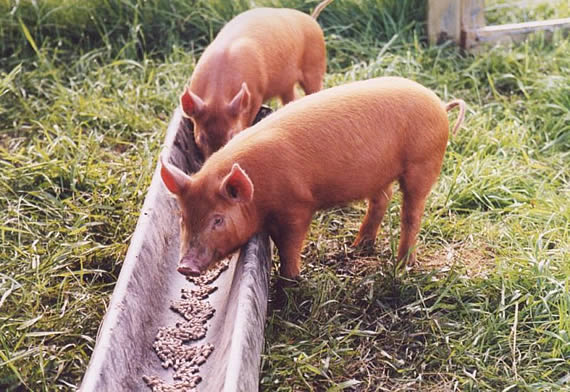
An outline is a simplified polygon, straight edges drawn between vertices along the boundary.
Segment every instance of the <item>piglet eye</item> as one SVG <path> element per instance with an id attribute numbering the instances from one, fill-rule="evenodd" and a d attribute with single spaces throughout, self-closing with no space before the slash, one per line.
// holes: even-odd
<path id="1" fill-rule="evenodd" d="M 215 216 L 213 220 L 213 227 L 216 228 L 222 225 L 224 221 L 223 217 L 221 216 Z"/>

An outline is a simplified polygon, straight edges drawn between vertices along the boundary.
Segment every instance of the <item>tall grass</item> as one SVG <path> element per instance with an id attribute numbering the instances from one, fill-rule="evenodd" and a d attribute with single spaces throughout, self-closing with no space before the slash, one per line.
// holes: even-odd
<path id="1" fill-rule="evenodd" d="M 48 0 L 39 2 L 25 1 L 12 2 L 7 0 L 0 3 L 0 15 L 3 15 L 0 33 L 4 38 L 0 44 L 0 58 L 20 57 L 32 54 L 34 44 L 28 45 L 31 36 L 38 47 L 54 52 L 70 50 L 77 53 L 87 52 L 95 48 L 107 49 L 115 56 L 139 59 L 145 55 L 168 52 L 174 45 L 189 48 L 193 46 L 201 47 L 211 40 L 217 30 L 235 13 L 245 8 L 245 2 L 173 1 L 158 0 L 148 1 L 116 1 L 98 0 L 78 3 L 72 0 L 56 1 Z"/>
<path id="2" fill-rule="evenodd" d="M 466 122 L 448 147 L 441 176 L 428 201 L 419 241 L 420 266 L 411 270 L 398 269 L 393 259 L 399 233 L 399 196 L 391 203 L 374 253 L 358 253 L 349 247 L 366 209 L 363 203 L 316 214 L 304 251 L 303 281 L 288 291 L 289 301 L 283 308 L 274 308 L 268 319 L 260 389 L 265 391 L 338 390 L 568 390 L 570 383 L 569 197 L 570 105 L 570 40 L 559 33 L 549 42 L 539 33 L 520 46 L 489 49 L 477 55 L 463 54 L 451 45 L 427 47 L 424 29 L 425 9 L 423 1 L 336 0 L 318 18 L 326 36 L 329 61 L 326 86 L 383 75 L 403 75 L 434 89 L 445 101 L 460 96 L 470 105 Z M 249 2 L 201 1 L 2 1 L 0 11 L 0 390 L 68 390 L 79 386 L 152 175 L 168 119 L 202 49 L 229 18 L 251 6 Z M 493 22 L 504 23 L 520 17 L 520 11 L 493 4 L 489 14 Z M 294 7 L 309 12 L 318 1 L 284 0 L 257 4 Z M 568 17 L 568 8 L 561 1 L 537 10 L 546 17 Z"/>

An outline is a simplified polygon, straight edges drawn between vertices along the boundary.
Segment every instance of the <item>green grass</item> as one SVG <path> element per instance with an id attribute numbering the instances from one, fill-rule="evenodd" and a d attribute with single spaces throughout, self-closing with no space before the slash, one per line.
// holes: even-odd
<path id="1" fill-rule="evenodd" d="M 476 55 L 463 54 L 449 44 L 430 48 L 425 42 L 423 1 L 336 0 L 319 18 L 327 40 L 329 63 L 326 86 L 382 75 L 399 75 L 412 78 L 435 90 L 445 101 L 460 96 L 469 104 L 466 122 L 448 146 L 441 177 L 428 200 L 419 242 L 419 267 L 407 271 L 393 265 L 399 230 L 399 196 L 392 201 L 373 254 L 356 253 L 350 247 L 365 211 L 364 203 L 316 214 L 304 251 L 301 283 L 288 291 L 289 301 L 282 309 L 273 309 L 268 318 L 260 388 L 264 391 L 405 391 L 498 390 L 543 391 L 570 390 L 570 205 L 570 40 L 559 33 L 549 42 L 539 33 L 519 46 L 488 49 Z M 166 1 L 18 2 L 2 0 L 0 10 L 0 390 L 68 390 L 78 386 L 93 348 L 97 329 L 104 314 L 152 175 L 169 117 L 203 47 L 230 17 L 247 8 L 247 3 Z M 489 20 L 493 23 L 569 16 L 568 5 L 562 1 L 528 10 L 504 7 L 497 1 L 489 2 Z M 272 3 L 309 11 L 318 3 L 292 0 Z"/>

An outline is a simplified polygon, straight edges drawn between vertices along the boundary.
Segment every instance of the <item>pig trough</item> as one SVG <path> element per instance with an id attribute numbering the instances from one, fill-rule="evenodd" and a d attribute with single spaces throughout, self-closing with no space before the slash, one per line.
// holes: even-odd
<path id="1" fill-rule="evenodd" d="M 142 376 L 158 376 L 169 384 L 173 383 L 173 368 L 164 369 L 153 348 L 153 344 L 159 328 L 175 324 L 183 318 L 169 308 L 173 301 L 179 300 L 182 288 L 192 288 L 193 284 L 177 272 L 179 241 L 178 205 L 163 185 L 160 176 L 160 165 L 157 166 L 107 311 L 99 330 L 94 350 L 80 388 L 84 392 L 121 391 L 150 391 Z M 207 322 L 206 337 L 190 344 L 202 345 L 208 343 L 214 346 L 213 351 L 198 373 L 203 380 L 197 386 L 197 391 L 253 391 L 259 388 L 259 372 L 267 304 L 271 251 L 269 240 L 266 234 L 257 234 L 239 251 L 231 257 L 230 266 L 211 284 L 219 287 L 206 299 L 215 310 L 214 316 Z M 182 117 L 180 107 L 175 110 L 168 127 L 165 142 L 169 161 L 188 173 L 196 172 L 202 164 L 193 137 L 192 122 Z M 262 108 L 255 121 L 270 113 L 270 109 Z"/>

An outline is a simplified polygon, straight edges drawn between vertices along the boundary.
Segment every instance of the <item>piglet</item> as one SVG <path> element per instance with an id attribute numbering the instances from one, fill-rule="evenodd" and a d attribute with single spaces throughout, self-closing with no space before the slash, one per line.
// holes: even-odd
<path id="1" fill-rule="evenodd" d="M 280 274 L 286 278 L 296 278 L 300 271 L 300 252 L 313 215 L 316 211 L 363 199 L 368 199 L 368 210 L 353 245 L 373 244 L 392 193 L 392 183 L 398 180 L 403 197 L 398 258 L 412 264 L 415 260 L 415 244 L 426 199 L 440 172 L 449 134 L 447 111 L 457 105 L 461 108 L 453 133 L 464 119 L 465 103 L 461 99 L 444 104 L 432 91 L 413 81 L 397 77 L 383 77 L 343 85 L 319 92 L 295 101 L 233 138 L 227 145 L 211 156 L 196 174 L 189 176 L 161 158 L 162 166 L 161 173 L 164 184 L 177 197 L 181 212 L 180 260 L 178 270 L 184 275 L 198 275 L 215 262 L 245 244 L 250 237 L 259 231 L 267 231 L 278 248 L 280 259 Z"/>
<path id="2" fill-rule="evenodd" d="M 326 64 L 325 44 L 322 30 L 316 21 L 319 14 L 332 0 L 320 2 L 310 16 L 294 9 L 260 8 L 249 10 L 237 16 L 225 25 L 213 41 L 206 49 L 197 63 L 189 84 L 180 98 L 183 114 L 194 122 L 195 142 L 206 159 L 237 133 L 251 125 L 263 102 L 274 97 L 279 97 L 284 105 L 295 98 L 295 85 L 299 82 L 307 95 L 321 90 Z"/>

